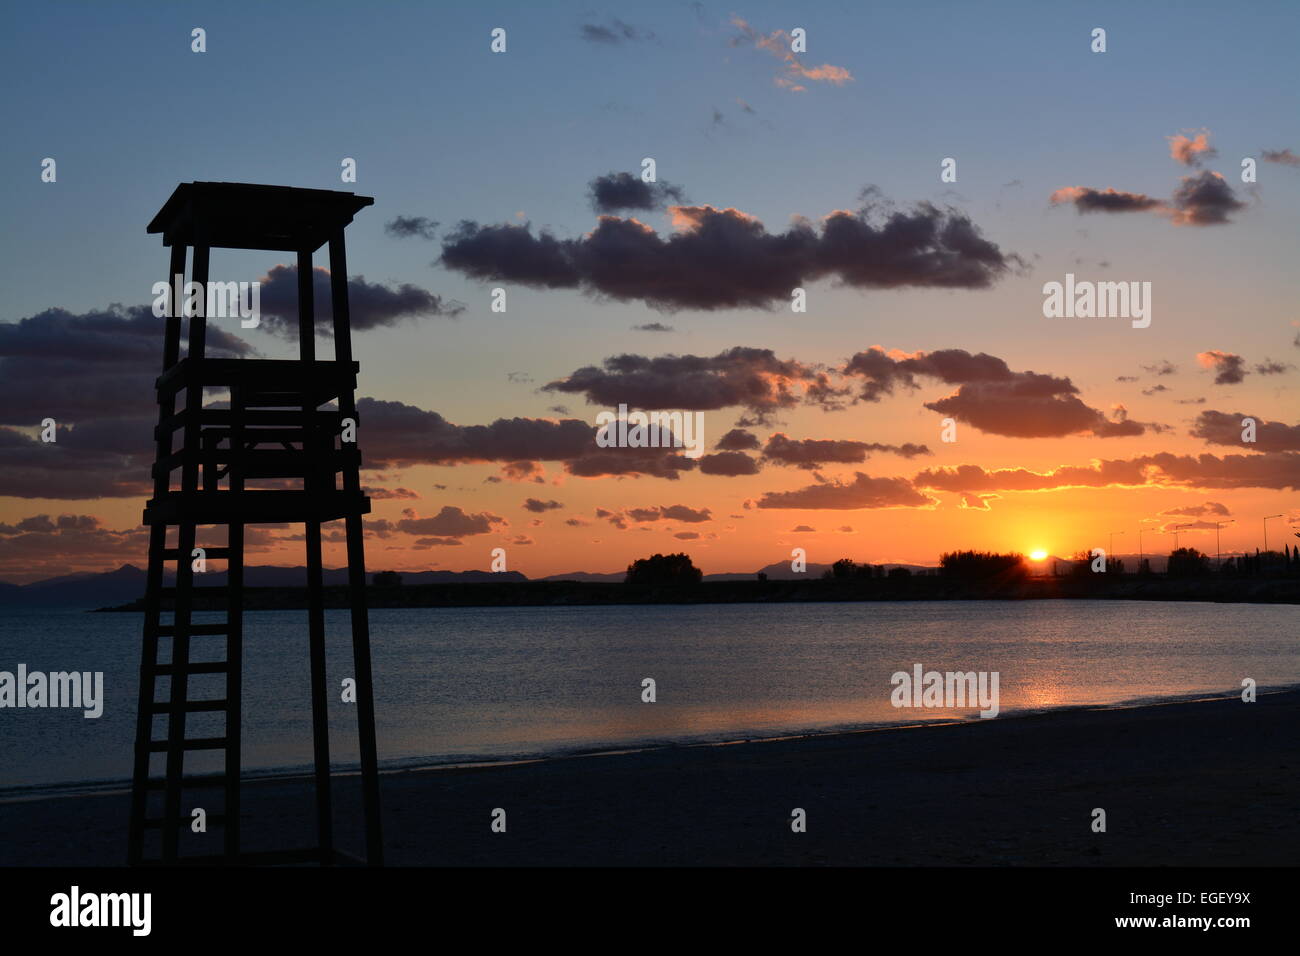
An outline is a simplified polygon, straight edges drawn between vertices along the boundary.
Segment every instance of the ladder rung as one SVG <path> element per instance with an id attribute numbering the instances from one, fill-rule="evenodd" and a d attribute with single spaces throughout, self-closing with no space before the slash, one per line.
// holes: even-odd
<path id="1" fill-rule="evenodd" d="M 228 745 L 228 737 L 213 737 L 211 738 L 193 738 L 182 741 L 182 750 L 188 751 L 193 750 L 225 749 Z M 149 748 L 151 752 L 165 752 L 169 750 L 169 740 L 152 740 Z"/>
<path id="2" fill-rule="evenodd" d="M 181 781 L 181 787 L 185 789 L 214 788 L 226 787 L 227 778 L 225 774 L 217 774 L 198 777 L 183 777 Z M 152 791 L 159 791 L 166 790 L 166 778 L 150 778 L 146 781 L 145 788 Z"/>
<path id="3" fill-rule="evenodd" d="M 172 713 L 178 710 L 188 713 L 195 712 L 220 711 L 229 709 L 229 701 L 222 699 L 218 700 L 210 700 L 188 701 L 182 704 L 177 709 L 171 702 L 151 704 L 151 713 L 155 714 Z"/>
<path id="4" fill-rule="evenodd" d="M 185 630 L 189 636 L 219 636 L 228 634 L 230 625 L 226 622 L 219 622 L 215 623 L 203 623 L 199 624 L 191 623 Z M 175 636 L 177 629 L 175 624 L 158 625 L 156 632 L 158 636 Z"/>
<path id="5" fill-rule="evenodd" d="M 178 670 L 175 664 L 161 664 L 154 666 L 155 674 L 166 676 L 180 673 L 189 674 L 228 673 L 230 665 L 226 662 L 199 662 L 188 664 Z"/>
<path id="6" fill-rule="evenodd" d="M 205 553 L 205 559 L 229 559 L 231 550 L 227 547 L 207 547 L 203 549 Z M 180 550 L 175 548 L 165 548 L 163 551 L 163 556 L 165 560 L 179 560 L 181 556 Z M 187 558 L 192 555 L 186 555 Z"/>
<path id="7" fill-rule="evenodd" d="M 164 827 L 164 822 L 163 818 L 146 818 L 144 824 L 147 829 L 160 829 Z M 213 813 L 206 815 L 206 823 L 214 825 L 224 825 L 225 821 L 225 815 Z M 188 826 L 192 824 L 192 817 L 186 816 L 178 819 L 177 824 L 181 826 Z"/>

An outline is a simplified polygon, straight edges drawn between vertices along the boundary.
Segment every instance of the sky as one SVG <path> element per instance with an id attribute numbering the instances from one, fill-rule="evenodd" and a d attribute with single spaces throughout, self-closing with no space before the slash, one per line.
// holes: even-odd
<path id="1" fill-rule="evenodd" d="M 1300 115 L 1293 54 L 1300 23 L 1296 4 L 669 4 L 47 4 L 16 11 L 0 40 L 0 193 L 10 226 L 0 234 L 0 580 L 15 582 L 142 563 L 162 323 L 148 311 L 168 253 L 144 228 L 179 182 L 230 181 L 344 190 L 375 198 L 346 231 L 365 482 L 373 500 L 366 545 L 371 570 L 486 569 L 496 547 L 525 575 L 618 570 L 653 552 L 685 551 L 706 572 L 753 571 L 804 549 L 808 562 L 934 563 L 942 551 L 964 548 L 1069 554 L 1094 547 L 1162 554 L 1179 544 L 1232 553 L 1262 546 L 1265 515 L 1272 546 L 1300 531 L 1300 430 L 1296 400 L 1300 313 L 1295 255 L 1300 193 Z M 239 357 L 293 358 L 294 261 L 280 253 L 214 251 L 212 279 L 262 282 L 264 322 L 254 331 L 214 318 L 212 342 Z M 595 447 L 596 415 L 618 405 L 702 413 L 705 451 Z M 1077 279 L 1150 288 L 1150 325 L 1140 329 L 1127 317 L 1046 317 L 1044 286 Z M 301 528 L 262 527 L 250 535 L 250 564 L 301 564 Z M 341 529 L 330 527 L 325 564 L 342 565 Z M 58 422 L 58 441 L 39 440 L 44 418 Z M 355 160 L 356 182 L 341 180 L 343 160 Z"/>

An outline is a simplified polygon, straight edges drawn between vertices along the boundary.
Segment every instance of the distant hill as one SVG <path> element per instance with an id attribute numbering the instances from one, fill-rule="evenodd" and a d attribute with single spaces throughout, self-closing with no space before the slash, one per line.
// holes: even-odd
<path id="1" fill-rule="evenodd" d="M 124 564 L 116 570 L 97 574 L 84 572 L 47 579 L 22 586 L 0 581 L 0 606 L 69 607 L 98 607 L 128 603 L 143 596 L 146 584 L 146 571 L 134 565 Z M 403 584 L 416 585 L 461 582 L 478 582 L 527 581 L 527 577 L 518 572 L 505 572 L 432 570 L 402 573 Z M 305 587 L 307 580 L 306 567 L 248 566 L 245 570 L 245 584 L 249 587 Z M 347 584 L 347 568 L 323 569 L 323 578 L 325 586 L 342 586 Z M 208 573 L 199 577 L 198 587 L 218 587 L 226 585 L 226 571 Z M 165 574 L 166 585 L 174 584 L 174 574 Z"/>

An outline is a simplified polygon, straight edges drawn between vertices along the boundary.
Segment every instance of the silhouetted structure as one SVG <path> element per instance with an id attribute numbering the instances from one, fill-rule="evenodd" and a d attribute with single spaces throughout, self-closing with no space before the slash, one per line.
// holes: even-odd
<path id="1" fill-rule="evenodd" d="M 180 356 L 184 295 L 172 294 L 165 325 L 162 372 L 156 383 L 159 408 L 154 494 L 144 511 L 150 542 L 129 842 L 129 862 L 308 862 L 333 863 L 343 858 L 334 848 L 330 787 L 320 523 L 345 520 L 367 862 L 382 864 L 373 692 L 365 588 L 362 517 L 371 508 L 359 485 L 360 454 L 354 439 L 356 364 L 351 350 L 344 229 L 372 199 L 345 192 L 245 184 L 197 182 L 179 185 L 148 227 L 171 249 L 168 283 L 185 272 L 188 247 L 194 249 L 191 276 L 208 302 L 209 252 L 214 248 L 296 252 L 299 302 L 299 359 L 250 361 L 205 356 L 206 314 L 188 317 L 188 354 Z M 240 751 L 244 543 L 246 525 L 273 522 L 304 523 L 309 595 L 308 615 L 318 846 L 244 854 L 240 840 Z M 226 621 L 214 624 L 192 622 L 195 584 L 192 560 L 198 526 L 226 526 L 227 546 L 206 549 L 206 558 L 227 560 Z M 207 825 L 225 827 L 222 854 L 180 855 L 181 834 L 190 830 L 190 806 L 210 807 L 207 801 L 182 802 L 182 792 L 216 786 L 224 791 L 224 812 L 207 814 Z M 334 360 L 316 359 L 312 254 L 328 242 Z M 186 777 L 185 754 L 202 749 L 224 753 L 223 775 Z M 225 728 L 219 736 L 186 736 L 187 717 L 207 712 L 225 714 Z M 193 699 L 191 676 L 224 675 L 225 693 L 217 699 Z M 171 620 L 164 620 L 164 566 L 177 562 Z M 203 407 L 205 389 L 229 395 L 229 407 Z M 169 680 L 165 701 L 154 700 L 159 676 Z M 225 658 L 209 650 L 209 642 L 226 637 Z M 162 754 L 163 776 L 151 776 L 151 757 Z M 147 836 L 160 829 L 160 848 L 151 850 Z M 154 716 L 161 716 L 167 733 L 154 736 Z M 170 639 L 170 656 L 159 660 L 161 640 Z"/>

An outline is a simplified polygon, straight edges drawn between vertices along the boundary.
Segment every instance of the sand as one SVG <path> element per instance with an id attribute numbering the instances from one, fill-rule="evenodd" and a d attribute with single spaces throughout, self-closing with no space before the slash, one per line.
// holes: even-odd
<path id="1" fill-rule="evenodd" d="M 392 865 L 830 865 L 1191 866 L 1294 865 L 1300 856 L 1300 691 L 1286 691 L 1246 704 L 1235 698 L 1105 710 L 1072 710 L 975 722 L 607 755 L 592 755 L 501 766 L 387 773 L 381 777 L 387 862 Z M 128 798 L 119 793 L 0 804 L 0 865 L 119 865 L 124 863 Z M 311 844 L 315 809 L 309 781 L 297 778 L 247 783 L 244 792 L 244 843 L 250 850 Z M 334 788 L 340 847 L 360 847 L 358 780 L 340 776 Z M 506 833 L 490 831 L 492 809 L 506 809 Z M 806 810 L 807 833 L 791 832 L 791 811 Z M 1106 833 L 1091 831 L 1094 807 L 1106 810 Z M 219 828 L 204 838 L 214 851 L 221 845 Z"/>

